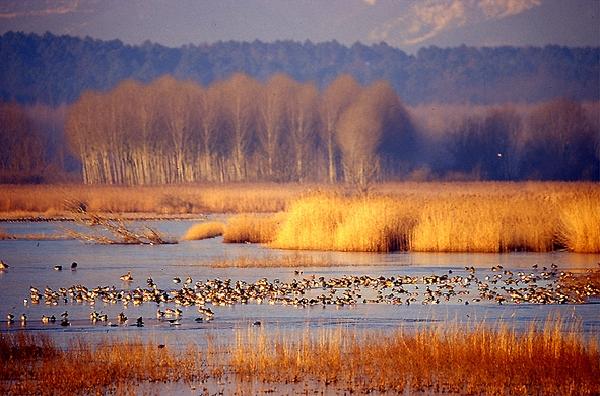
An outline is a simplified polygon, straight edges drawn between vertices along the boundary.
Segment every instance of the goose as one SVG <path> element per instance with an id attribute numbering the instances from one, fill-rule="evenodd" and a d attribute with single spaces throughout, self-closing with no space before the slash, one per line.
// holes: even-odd
<path id="1" fill-rule="evenodd" d="M 181 281 L 182 280 L 178 277 L 174 277 L 173 280 L 173 281 L 175 284 L 179 284 Z"/>
<path id="2" fill-rule="evenodd" d="M 118 316 L 118 322 L 121 323 L 121 324 L 126 322 L 127 320 L 127 316 L 123 313 L 125 312 L 121 312 Z"/>
<path id="3" fill-rule="evenodd" d="M 8 313 L 7 316 L 7 320 L 8 324 L 10 324 L 14 322 L 14 315 L 12 313 Z"/>
<path id="4" fill-rule="evenodd" d="M 9 268 L 9 265 L 4 262 L 5 261 L 0 260 L 0 270 L 4 270 Z"/>
<path id="5" fill-rule="evenodd" d="M 123 281 L 128 282 L 133 280 L 133 278 L 130 271 L 128 273 L 121 276 L 120 279 Z"/>
<path id="6" fill-rule="evenodd" d="M 55 271 L 62 271 L 62 265 L 55 265 L 54 268 Z"/>
<path id="7" fill-rule="evenodd" d="M 44 324 L 48 324 L 50 322 L 50 318 L 48 316 L 44 315 L 42 315 L 41 322 Z"/>
<path id="8" fill-rule="evenodd" d="M 138 317 L 136 321 L 136 326 L 139 327 L 143 327 L 144 325 L 143 319 L 142 317 Z"/>
<path id="9" fill-rule="evenodd" d="M 76 270 L 78 265 L 78 263 L 76 262 L 72 262 L 70 268 L 71 266 L 71 270 Z"/>
<path id="10" fill-rule="evenodd" d="M 27 321 L 27 317 L 26 314 L 23 313 L 20 317 L 21 324 L 24 325 L 25 325 Z"/>

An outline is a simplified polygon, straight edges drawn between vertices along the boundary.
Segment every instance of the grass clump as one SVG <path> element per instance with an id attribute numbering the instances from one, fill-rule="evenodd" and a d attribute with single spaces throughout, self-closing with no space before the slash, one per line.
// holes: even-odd
<path id="1" fill-rule="evenodd" d="M 575 252 L 588 253 L 595 253 L 600 252 L 600 200 L 586 196 L 577 199 L 564 205 L 560 212 L 559 239 L 568 249 Z"/>
<path id="2" fill-rule="evenodd" d="M 257 215 L 243 214 L 230 217 L 225 226 L 223 234 L 223 242 L 228 243 L 268 243 L 272 241 L 279 229 L 283 214 L 267 215 Z"/>
<path id="3" fill-rule="evenodd" d="M 189 228 L 185 234 L 182 239 L 185 240 L 199 240 L 217 237 L 222 235 L 224 231 L 224 224 L 220 222 L 210 221 L 212 222 L 205 222 L 196 224 Z"/>

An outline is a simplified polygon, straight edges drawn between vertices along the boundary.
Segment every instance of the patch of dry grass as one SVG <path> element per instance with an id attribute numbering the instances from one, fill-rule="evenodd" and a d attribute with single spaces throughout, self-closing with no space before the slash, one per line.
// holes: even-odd
<path id="1" fill-rule="evenodd" d="M 224 231 L 224 223 L 214 221 L 205 222 L 196 224 L 189 228 L 185 234 L 182 239 L 185 240 L 199 240 L 217 237 L 222 235 Z"/>
<path id="2" fill-rule="evenodd" d="M 231 365 L 242 378 L 274 382 L 294 382 L 314 380 L 324 384 L 338 384 L 351 392 L 365 393 L 374 391 L 451 393 L 456 394 L 505 395 L 591 395 L 600 393 L 600 357 L 597 341 L 585 341 L 574 332 L 565 332 L 560 323 L 549 323 L 540 331 L 533 326 L 523 334 L 503 325 L 495 329 L 478 324 L 474 329 L 458 325 L 446 327 L 418 329 L 414 332 L 397 331 L 390 333 L 360 333 L 350 330 L 320 330 L 315 334 L 307 331 L 299 341 L 282 335 L 274 337 L 261 330 L 239 335 L 237 346 L 232 354 Z"/>
<path id="3" fill-rule="evenodd" d="M 598 197 L 584 196 L 567 203 L 562 207 L 559 216 L 559 240 L 570 250 L 575 252 L 590 253 L 595 253 L 600 252 L 600 200 Z"/>
<path id="4" fill-rule="evenodd" d="M 337 186 L 254 184 L 148 186 L 136 187 L 96 186 L 0 186 L 0 216 L 5 217 L 42 214 L 57 216 L 65 213 L 75 203 L 82 204 L 90 213 L 117 212 L 175 215 L 182 216 L 207 212 L 260 213 L 260 215 L 242 215 L 231 218 L 223 230 L 224 241 L 269 243 L 273 247 L 291 249 L 386 252 L 395 250 L 469 252 L 549 251 L 564 248 L 577 252 L 600 252 L 600 185 L 592 183 L 531 182 L 523 183 L 501 183 L 491 182 L 457 183 L 426 182 L 422 183 L 388 183 L 372 186 L 368 195 Z M 284 211 L 285 215 L 270 217 L 262 213 Z"/>
<path id="5" fill-rule="evenodd" d="M 285 184 L 255 184 L 229 184 L 146 186 L 112 186 L 98 185 L 94 186 L 76 185 L 0 185 L 0 217 L 9 219 L 39 217 L 47 218 L 68 217 L 74 203 L 81 203 L 89 212 L 104 213 L 140 213 L 170 215 L 216 213 L 272 212 L 283 210 L 289 202 L 315 187 L 310 185 Z"/>
<path id="6" fill-rule="evenodd" d="M 160 347 L 150 342 L 128 341 L 105 341 L 94 345 L 75 339 L 66 350 L 59 349 L 46 335 L 30 335 L 22 333 L 0 333 L 0 391 L 4 394 L 26 395 L 75 394 L 101 394 L 113 392 L 125 385 L 130 385 L 144 381 L 188 381 L 201 375 L 200 358 L 199 352 L 192 347 L 184 352 L 174 352 L 168 346 Z"/>
<path id="7" fill-rule="evenodd" d="M 236 215 L 229 218 L 225 226 L 223 234 L 223 241 L 226 243 L 267 243 L 272 241 L 275 236 L 282 221 L 283 215 L 279 213 L 274 215 L 252 215 L 246 214 Z"/>
<path id="8" fill-rule="evenodd" d="M 319 194 L 300 198 L 289 206 L 281 227 L 270 245 L 277 248 L 290 249 L 387 252 L 397 250 L 440 252 L 494 252 L 527 251 L 545 252 L 564 247 L 576 252 L 600 252 L 600 186 L 587 183 L 562 184 L 558 183 L 515 184 L 485 183 L 463 184 L 464 191 L 453 185 L 447 188 L 442 183 L 423 183 L 430 186 L 428 190 L 391 190 L 384 194 L 376 192 L 364 195 Z"/>
<path id="9" fill-rule="evenodd" d="M 90 343 L 75 338 L 64 350 L 56 346 L 47 335 L 20 332 L 0 333 L 0 394 L 98 394 L 134 392 L 139 383 L 168 382 L 219 379 L 231 372 L 232 379 L 242 386 L 247 381 L 260 381 L 277 384 L 290 383 L 312 383 L 314 390 L 329 384 L 335 389 L 359 393 L 376 391 L 400 393 L 409 392 L 496 395 L 591 395 L 600 393 L 600 353 L 596 335 L 585 338 L 578 327 L 566 328 L 559 319 L 549 318 L 545 324 L 533 324 L 528 331 L 519 331 L 501 324 L 494 327 L 483 324 L 446 324 L 409 330 L 398 329 L 392 332 L 351 330 L 342 328 L 311 330 L 296 335 L 253 327 L 246 332 L 239 332 L 236 344 L 217 342 L 214 336 L 208 335 L 206 347 L 200 350 L 193 344 L 183 350 L 147 341 L 125 340 Z"/>

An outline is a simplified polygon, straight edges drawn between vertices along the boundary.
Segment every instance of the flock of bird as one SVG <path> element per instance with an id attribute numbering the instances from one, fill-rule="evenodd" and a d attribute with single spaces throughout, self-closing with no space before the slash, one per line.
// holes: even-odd
<path id="1" fill-rule="evenodd" d="M 99 286 L 91 288 L 79 285 L 55 289 L 30 287 L 29 299 L 24 299 L 24 304 L 44 304 L 55 307 L 60 304 L 87 303 L 93 308 L 97 302 L 136 306 L 146 303 L 157 303 L 156 319 L 174 325 L 179 325 L 183 312 L 179 307 L 195 306 L 199 315 L 194 321 L 199 322 L 212 320 L 215 314 L 209 306 L 229 306 L 237 304 L 264 303 L 298 307 L 323 306 L 352 306 L 358 304 L 392 304 L 397 305 L 455 303 L 468 305 L 472 303 L 517 304 L 550 304 L 583 303 L 590 296 L 600 296 L 600 289 L 597 284 L 576 285 L 565 281 L 574 275 L 559 270 L 554 263 L 549 268 L 534 265 L 530 271 L 513 272 L 500 265 L 492 267 L 490 271 L 478 271 L 473 267 L 466 267 L 462 270 L 449 270 L 440 276 L 435 274 L 416 276 L 405 275 L 391 276 L 348 275 L 327 278 L 314 275 L 302 277 L 303 271 L 295 270 L 293 279 L 287 282 L 262 278 L 254 282 L 218 278 L 195 282 L 190 276 L 183 279 L 176 277 L 171 280 L 180 288 L 160 288 L 151 277 L 146 278 L 146 287 L 118 288 L 114 286 Z M 106 314 L 93 310 L 89 316 L 91 323 L 104 323 L 113 326 L 128 325 L 128 319 L 124 312 L 119 313 L 114 324 Z M 134 279 L 130 271 L 120 277 L 124 285 L 130 285 Z M 70 326 L 68 311 L 61 315 L 60 326 Z M 41 317 L 42 324 L 56 323 L 55 315 Z M 144 318 L 139 316 L 133 326 L 144 327 Z M 6 323 L 11 324 L 16 320 L 14 314 L 8 314 Z M 24 313 L 19 318 L 22 325 L 26 325 L 28 319 Z M 70 268 L 75 270 L 78 263 L 73 263 Z M 176 308 L 160 308 L 170 304 Z"/>

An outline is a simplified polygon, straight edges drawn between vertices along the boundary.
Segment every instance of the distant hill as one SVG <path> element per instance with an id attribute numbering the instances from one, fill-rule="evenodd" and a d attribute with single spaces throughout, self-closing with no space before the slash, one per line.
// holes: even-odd
<path id="1" fill-rule="evenodd" d="M 124 79 L 131 78 L 146 82 L 165 74 L 171 74 L 180 79 L 191 79 L 205 85 L 240 71 L 262 80 L 277 72 L 283 72 L 300 81 L 315 80 L 320 87 L 326 85 L 342 73 L 350 73 L 363 84 L 379 79 L 388 80 L 407 104 L 416 104 L 436 102 L 488 104 L 510 102 L 536 102 L 564 96 L 574 100 L 600 100 L 600 48 L 572 48 L 556 46 L 518 48 L 513 47 L 476 48 L 463 46 L 454 48 L 423 47 L 414 57 L 384 43 L 369 46 L 358 44 L 348 47 L 334 41 L 316 44 L 309 42 L 278 41 L 273 43 L 253 42 L 226 42 L 170 48 L 147 42 L 138 46 L 125 45 L 119 40 L 107 41 L 49 34 L 41 35 L 9 32 L 0 36 L 0 99 L 26 103 L 39 102 L 53 105 L 74 102 L 84 90 L 109 90 Z"/>

